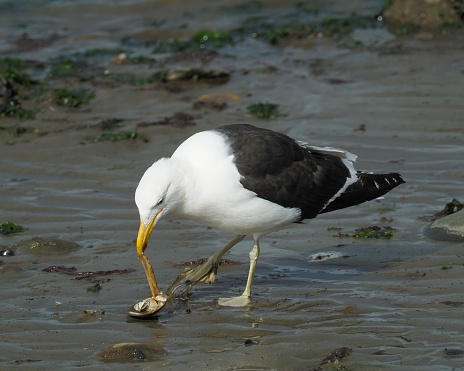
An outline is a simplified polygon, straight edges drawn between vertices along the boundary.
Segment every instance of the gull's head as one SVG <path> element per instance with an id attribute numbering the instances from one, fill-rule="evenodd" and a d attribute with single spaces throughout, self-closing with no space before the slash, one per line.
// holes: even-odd
<path id="1" fill-rule="evenodd" d="M 140 217 L 140 225 L 137 240 L 137 251 L 140 256 L 147 247 L 149 238 L 154 227 L 161 216 L 169 214 L 176 210 L 182 201 L 181 182 L 181 174 L 174 160 L 167 158 L 162 158 L 156 162 L 149 168 L 145 172 L 140 181 L 135 193 L 135 202 L 138 208 Z"/>

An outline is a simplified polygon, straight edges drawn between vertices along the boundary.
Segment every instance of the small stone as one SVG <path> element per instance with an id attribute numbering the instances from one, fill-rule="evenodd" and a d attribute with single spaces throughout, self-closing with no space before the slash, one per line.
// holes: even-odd
<path id="1" fill-rule="evenodd" d="M 0 250 L 0 256 L 15 256 L 15 254 L 13 250 L 9 249 L 3 249 L 5 250 Z"/>
<path id="2" fill-rule="evenodd" d="M 138 360 L 143 360 L 147 357 L 146 356 L 142 350 L 140 349 L 135 349 L 134 354 L 134 358 Z"/>

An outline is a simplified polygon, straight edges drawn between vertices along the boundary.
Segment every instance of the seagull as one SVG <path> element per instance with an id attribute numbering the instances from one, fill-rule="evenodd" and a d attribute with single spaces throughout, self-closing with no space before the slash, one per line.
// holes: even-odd
<path id="1" fill-rule="evenodd" d="M 260 254 L 260 237 L 325 213 L 352 206 L 380 197 L 404 182 L 400 174 L 356 171 L 353 164 L 357 156 L 347 151 L 330 147 L 311 146 L 304 142 L 295 140 L 284 134 L 246 124 L 232 124 L 197 133 L 185 140 L 175 151 L 170 158 L 161 158 L 148 168 L 142 177 L 134 195 L 140 218 L 140 223 L 136 245 L 138 255 L 148 272 L 143 258 L 152 230 L 160 219 L 167 216 L 189 219 L 235 236 L 232 240 L 197 268 L 188 270 L 179 276 L 167 291 L 172 294 L 176 289 L 184 284 L 191 288 L 192 284 L 214 282 L 221 257 L 248 234 L 253 237 L 254 245 L 249 255 L 250 263 L 248 277 L 243 294 L 237 297 L 219 299 L 220 305 L 241 307 L 249 304 L 255 268 Z M 154 295 L 162 292 L 156 287 L 153 291 Z"/>

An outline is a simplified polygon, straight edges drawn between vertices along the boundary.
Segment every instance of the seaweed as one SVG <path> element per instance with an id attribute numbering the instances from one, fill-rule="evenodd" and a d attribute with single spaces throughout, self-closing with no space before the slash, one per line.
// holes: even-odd
<path id="1" fill-rule="evenodd" d="M 158 20 L 154 20 L 145 22 L 145 23 L 147 26 L 156 27 L 160 27 L 166 23 L 168 21 L 165 19 L 162 19 Z"/>
<path id="2" fill-rule="evenodd" d="M 93 49 L 89 49 L 85 51 L 81 52 L 76 52 L 71 55 L 74 57 L 79 58 L 98 57 L 102 57 L 118 55 L 119 54 L 124 53 L 127 51 L 123 48 L 95 48 Z"/>
<path id="3" fill-rule="evenodd" d="M 125 120 L 124 119 L 114 118 L 108 118 L 100 121 L 97 125 L 98 126 L 103 130 L 110 130 L 110 131 L 120 127 L 121 126 L 120 123 Z"/>
<path id="4" fill-rule="evenodd" d="M 9 104 L 1 113 L 0 111 L 0 116 L 3 117 L 8 117 L 23 120 L 31 119 L 35 117 L 35 113 L 34 111 L 23 108 L 20 104 Z M 14 134 L 22 134 L 27 131 L 27 128 L 22 128 L 18 127 L 19 130 Z"/>
<path id="5" fill-rule="evenodd" d="M 137 64 L 147 64 L 151 67 L 157 63 L 157 60 L 154 58 L 139 54 L 140 55 L 134 56 L 129 58 L 132 63 Z"/>
<path id="6" fill-rule="evenodd" d="M 229 45 L 234 45 L 234 40 L 230 33 L 226 31 L 206 30 L 198 32 L 191 37 L 190 41 L 193 45 L 198 44 L 196 46 L 201 49 L 209 48 L 216 49 L 222 48 Z"/>
<path id="7" fill-rule="evenodd" d="M 35 130 L 31 127 L 17 126 L 10 126 L 6 127 L 0 126 L 0 130 L 3 130 L 8 132 L 9 134 L 17 136 L 27 133 L 30 133 L 34 131 Z"/>
<path id="8" fill-rule="evenodd" d="M 315 16 L 319 15 L 320 11 L 319 9 L 311 6 L 309 6 L 303 1 L 298 1 L 295 6 L 298 10 L 299 11 Z"/>
<path id="9" fill-rule="evenodd" d="M 460 29 L 462 28 L 462 24 L 460 21 L 453 19 L 447 19 L 449 20 L 444 20 L 442 26 L 443 29 Z"/>
<path id="10" fill-rule="evenodd" d="M 315 8 L 308 8 L 301 2 L 296 5 L 296 11 L 284 18 L 285 22 L 278 22 L 262 16 L 252 16 L 243 22 L 241 26 L 228 30 L 205 29 L 195 33 L 187 38 L 173 38 L 168 40 L 146 41 L 139 40 L 135 37 L 126 37 L 120 41 L 124 47 L 131 46 L 154 46 L 153 53 L 170 53 L 215 50 L 234 45 L 239 41 L 251 37 L 261 39 L 272 44 L 278 44 L 289 38 L 305 40 L 317 36 L 330 37 L 338 39 L 349 34 L 356 28 L 374 28 L 384 24 L 381 18 L 370 15 L 364 16 L 352 13 L 345 17 L 326 17 L 313 20 L 312 18 L 319 16 L 319 10 Z M 347 45 L 352 48 L 361 46 L 358 41 Z M 252 8 L 261 7 L 261 3 L 252 3 Z M 223 7 L 227 11 L 233 8 Z M 306 21 L 302 21 L 302 13 Z M 250 5 L 245 3 L 246 8 Z"/>
<path id="11" fill-rule="evenodd" d="M 394 228 L 388 227 L 369 226 L 371 227 L 357 228 L 355 232 L 352 237 L 357 238 L 364 238 L 385 239 L 390 239 L 394 236 L 393 229 Z"/>
<path id="12" fill-rule="evenodd" d="M 341 47 L 349 49 L 355 49 L 364 47 L 364 43 L 362 41 L 358 40 L 352 40 L 345 42 L 340 45 Z"/>
<path id="13" fill-rule="evenodd" d="M 70 107 L 76 108 L 83 104 L 85 104 L 95 97 L 95 93 L 83 88 L 73 89 L 70 90 L 65 88 L 54 90 L 53 94 L 55 102 L 60 105 Z"/>
<path id="14" fill-rule="evenodd" d="M 394 235 L 394 228 L 390 227 L 391 226 L 381 227 L 377 226 L 373 225 L 373 226 L 357 228 L 353 233 L 345 233 L 340 231 L 334 236 L 339 237 L 365 238 L 382 239 L 391 239 Z"/>
<path id="15" fill-rule="evenodd" d="M 105 77 L 111 79 L 120 83 L 130 84 L 139 87 L 159 82 L 163 82 L 165 78 L 165 71 L 159 71 L 146 76 L 140 76 L 136 74 L 130 73 L 117 73 L 105 74 Z"/>
<path id="16" fill-rule="evenodd" d="M 375 18 L 371 16 L 359 16 L 355 13 L 351 13 L 349 17 L 339 18 L 326 17 L 322 21 L 315 25 L 315 28 L 320 32 L 327 36 L 345 35 L 350 33 L 356 28 L 373 28 L 378 25 L 379 21 Z"/>
<path id="17" fill-rule="evenodd" d="M 25 72 L 27 66 L 25 61 L 15 58 L 11 58 L 8 57 L 4 58 L 0 58 L 0 78 L 5 80 L 25 87 L 29 87 L 33 85 L 39 84 L 38 80 L 32 78 L 29 74 Z"/>
<path id="18" fill-rule="evenodd" d="M 234 30 L 235 34 L 243 36 L 248 35 L 252 35 L 252 37 L 264 40 L 274 45 L 278 43 L 281 40 L 289 36 L 295 28 L 295 25 L 276 25 L 272 23 L 269 23 L 268 19 L 264 17 L 253 16 L 248 19 L 244 22 L 242 26 Z"/>
<path id="19" fill-rule="evenodd" d="M 136 126 L 141 127 L 157 126 L 158 125 L 175 127 L 179 128 L 183 128 L 196 125 L 195 120 L 194 122 L 194 117 L 186 113 L 182 112 L 176 112 L 174 115 L 164 118 L 158 121 L 152 122 L 141 123 Z"/>
<path id="20" fill-rule="evenodd" d="M 395 209 L 391 207 L 385 206 L 381 206 L 377 208 L 377 212 L 380 214 L 382 214 L 394 211 Z"/>
<path id="21" fill-rule="evenodd" d="M 279 116 L 278 104 L 268 103 L 258 103 L 256 104 L 252 104 L 247 107 L 247 110 L 249 114 L 258 118 L 265 119 L 273 119 Z"/>
<path id="22" fill-rule="evenodd" d="M 138 136 L 137 130 L 131 130 L 133 131 L 117 132 L 111 133 L 105 132 L 100 134 L 95 138 L 95 142 L 111 141 L 112 142 L 123 140 L 135 140 Z"/>
<path id="23" fill-rule="evenodd" d="M 234 32 L 214 30 L 202 30 L 192 35 L 190 38 L 186 39 L 173 38 L 172 40 L 162 40 L 156 43 L 153 53 L 181 52 L 186 51 L 198 51 L 218 49 L 235 44 L 234 36 Z"/>
<path id="24" fill-rule="evenodd" d="M 406 23 L 399 25 L 398 26 L 395 31 L 398 35 L 402 36 L 406 36 L 417 32 L 419 29 L 419 27 L 417 25 Z"/>
<path id="25" fill-rule="evenodd" d="M 274 45 L 280 43 L 290 37 L 299 40 L 305 40 L 311 37 L 330 37 L 335 39 L 339 39 L 352 33 L 355 28 L 375 28 L 382 24 L 378 18 L 371 16 L 360 16 L 355 13 L 351 13 L 348 17 L 326 17 L 321 19 L 304 22 L 291 22 L 283 24 L 278 24 L 270 23 L 268 19 L 263 17 L 251 17 L 245 21 L 242 27 L 234 30 L 234 33 L 244 36 L 250 34 Z M 318 14 L 316 10 L 312 13 L 306 12 L 314 16 Z M 356 46 L 360 46 L 354 43 L 351 47 Z"/>
<path id="26" fill-rule="evenodd" d="M 58 63 L 52 67 L 48 75 L 50 77 L 72 77 L 79 76 L 82 72 L 83 70 L 81 66 L 75 61 L 71 59 L 66 59 L 65 61 Z"/>
<path id="27" fill-rule="evenodd" d="M 326 228 L 328 229 L 326 230 L 331 231 L 339 231 L 343 229 L 342 227 L 330 226 Z"/>
<path id="28" fill-rule="evenodd" d="M 8 234 L 19 233 L 24 231 L 27 230 L 27 229 L 20 225 L 14 224 L 13 222 L 9 221 L 5 221 L 0 227 L 0 234 L 6 235 Z"/>
<path id="29" fill-rule="evenodd" d="M 34 112 L 23 108 L 20 102 L 18 90 L 20 85 L 22 85 L 27 88 L 31 85 L 36 83 L 34 79 L 33 81 L 28 75 L 23 73 L 22 70 L 25 63 L 20 60 L 8 58 L 4 58 L 0 60 L 0 117 L 7 117 L 19 119 L 29 119 L 34 117 Z"/>

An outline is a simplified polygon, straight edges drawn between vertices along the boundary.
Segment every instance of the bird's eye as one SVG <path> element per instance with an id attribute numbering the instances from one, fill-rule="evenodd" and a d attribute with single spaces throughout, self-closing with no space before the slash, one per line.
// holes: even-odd
<path id="1" fill-rule="evenodd" d="M 158 206 L 162 204 L 164 200 L 164 198 L 160 198 L 157 203 L 156 206 Z"/>

